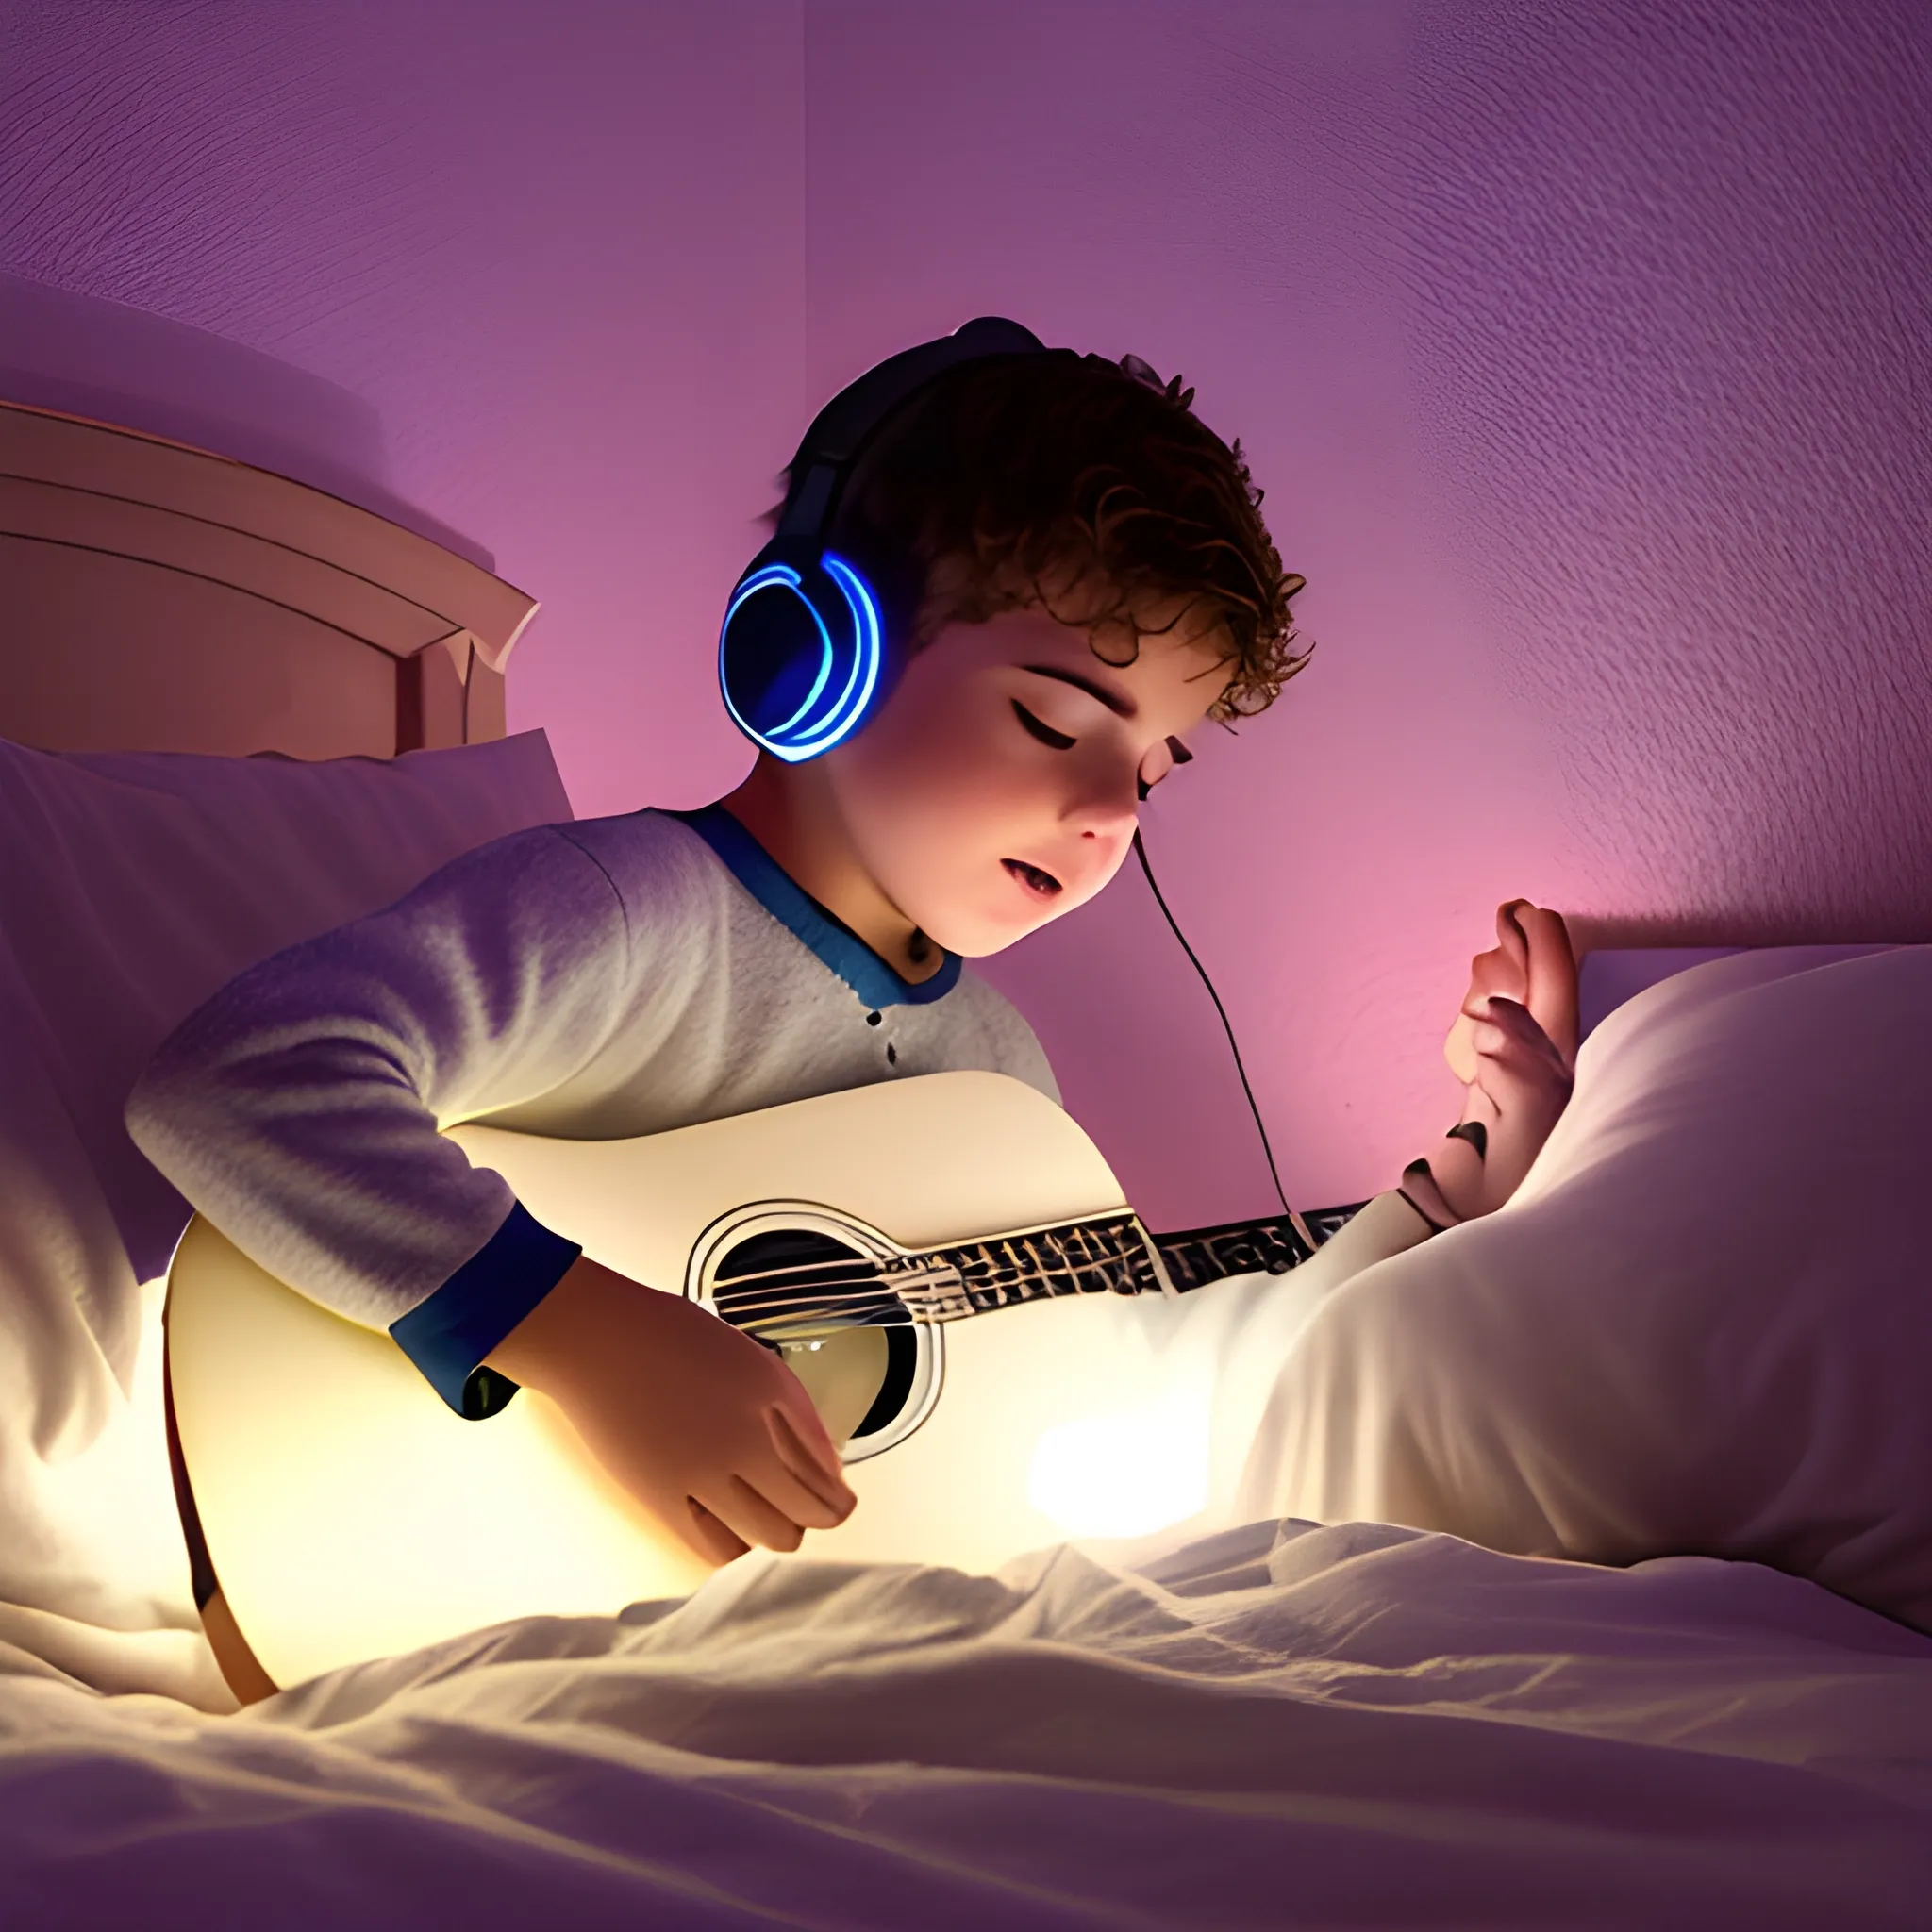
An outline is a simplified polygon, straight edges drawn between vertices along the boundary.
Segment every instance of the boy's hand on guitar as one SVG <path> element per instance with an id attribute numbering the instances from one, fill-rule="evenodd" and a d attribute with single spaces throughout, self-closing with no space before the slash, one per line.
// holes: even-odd
<path id="1" fill-rule="evenodd" d="M 1471 985 L 1444 1044 L 1444 1058 L 1467 1089 L 1462 1115 L 1450 1138 L 1405 1173 L 1403 1189 L 1432 1220 L 1463 1221 L 1491 1212 L 1515 1193 L 1569 1101 L 1578 1043 L 1577 971 L 1567 929 L 1560 915 L 1518 898 L 1497 909 L 1498 946 L 1473 958 Z"/>
<path id="2" fill-rule="evenodd" d="M 801 1382 L 774 1354 L 695 1304 L 637 1283 L 582 1257 L 488 1358 L 490 1366 L 556 1401 L 603 1468 L 704 1559 L 722 1566 L 755 1545 L 795 1551 L 808 1528 L 833 1528 L 849 1515 L 857 1501 L 842 1476 L 839 1457 Z"/>

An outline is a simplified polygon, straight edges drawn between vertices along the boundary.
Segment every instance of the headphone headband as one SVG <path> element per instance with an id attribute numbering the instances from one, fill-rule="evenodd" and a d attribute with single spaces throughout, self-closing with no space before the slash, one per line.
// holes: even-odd
<path id="1" fill-rule="evenodd" d="M 902 403 L 951 368 L 994 356 L 1042 352 L 1045 346 L 1031 331 L 1008 319 L 989 316 L 972 319 L 952 334 L 899 352 L 868 370 L 822 408 L 808 429 L 791 464 L 791 487 L 775 534 L 790 538 L 824 534 L 843 483 L 858 455 Z"/>
<path id="2" fill-rule="evenodd" d="M 824 550 L 824 540 L 853 466 L 875 433 L 913 393 L 954 367 L 992 357 L 1046 352 L 1033 332 L 1005 318 L 980 316 L 950 335 L 897 353 L 868 371 L 828 402 L 814 418 L 791 466 L 790 489 L 774 537 L 741 575 L 730 597 L 719 645 L 719 675 L 725 705 L 735 723 L 759 746 L 790 763 L 813 758 L 852 737 L 889 690 L 898 665 L 885 632 L 883 601 L 854 564 Z"/>

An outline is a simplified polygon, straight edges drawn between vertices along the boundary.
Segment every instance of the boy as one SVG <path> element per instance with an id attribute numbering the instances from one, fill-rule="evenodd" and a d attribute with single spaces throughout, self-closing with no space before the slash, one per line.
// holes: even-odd
<path id="1" fill-rule="evenodd" d="M 451 863 L 393 908 L 286 952 L 241 975 L 167 1041 L 129 1100 L 128 1125 L 142 1150 L 246 1253 L 318 1302 L 392 1335 L 453 1407 L 483 1366 L 555 1398 L 603 1465 L 706 1559 L 723 1564 L 754 1544 L 789 1550 L 853 1507 L 837 1454 L 798 1382 L 771 1352 L 674 1293 L 621 1277 L 541 1224 L 437 1129 L 463 1119 L 581 1139 L 634 1136 L 900 1075 L 972 1067 L 1010 1074 L 1058 1098 L 1050 1071 L 1025 1022 L 960 962 L 999 949 L 1098 892 L 1129 850 L 1139 800 L 1190 758 L 1186 739 L 1205 723 L 1262 709 L 1307 659 L 1291 655 L 1288 601 L 1303 581 L 1283 572 L 1238 446 L 1224 446 L 1143 364 L 1049 351 L 978 356 L 916 388 L 870 432 L 839 486 L 824 541 L 879 584 L 890 662 L 883 701 L 854 737 L 795 763 L 765 749 L 741 787 L 699 813 L 644 812 L 518 834 Z M 1560 1041 L 1574 1027 L 1574 981 L 1559 922 L 1530 908 L 1520 932 L 1506 911 L 1465 1012 L 1480 1036 L 1457 1041 L 1475 1086 L 1456 1139 L 1358 1217 L 1345 1245 L 1356 1268 L 1507 1197 L 1562 1106 L 1568 1060 L 1521 1005 L 1473 1011 L 1479 991 L 1524 991 Z M 788 505 L 806 473 L 810 438 L 789 474 Z"/>

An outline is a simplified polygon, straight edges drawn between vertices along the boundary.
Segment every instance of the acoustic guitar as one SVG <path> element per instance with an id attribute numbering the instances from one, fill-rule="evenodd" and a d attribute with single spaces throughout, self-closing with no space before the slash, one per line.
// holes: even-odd
<path id="1" fill-rule="evenodd" d="M 780 1354 L 804 1383 L 843 1457 L 859 1504 L 846 1525 L 807 1539 L 815 1557 L 915 1555 L 920 1525 L 969 1482 L 1024 1490 L 1024 1473 L 1005 1464 L 997 1422 L 1028 1391 L 1050 1401 L 1056 1368 L 1078 1343 L 1080 1307 L 1102 1295 L 1183 1294 L 1216 1279 L 1296 1267 L 1353 1208 L 1151 1236 L 1132 1211 L 1107 1163 L 1071 1117 L 1030 1087 L 1001 1074 L 968 1072 L 906 1078 L 636 1140 L 567 1141 L 471 1124 L 448 1130 L 475 1164 L 498 1171 L 535 1217 L 631 1278 L 687 1295 Z M 283 1285 L 197 1216 L 173 1257 L 166 1306 L 166 1385 L 185 1522 L 235 1629 L 275 1686 L 530 1613 L 611 1614 L 632 1602 L 689 1593 L 709 1570 L 602 1472 L 554 1404 L 482 1370 L 472 1380 L 473 1420 L 452 1412 L 387 1334 L 350 1323 Z"/>

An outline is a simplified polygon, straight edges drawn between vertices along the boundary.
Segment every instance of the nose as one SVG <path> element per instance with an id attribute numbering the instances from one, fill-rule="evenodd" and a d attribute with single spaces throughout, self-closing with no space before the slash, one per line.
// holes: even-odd
<path id="1" fill-rule="evenodd" d="M 1084 781 L 1070 798 L 1062 819 L 1077 827 L 1081 840 L 1095 841 L 1107 849 L 1123 848 L 1131 840 L 1137 824 L 1138 790 L 1135 773 L 1098 766 L 1083 775 Z"/>

